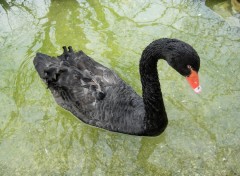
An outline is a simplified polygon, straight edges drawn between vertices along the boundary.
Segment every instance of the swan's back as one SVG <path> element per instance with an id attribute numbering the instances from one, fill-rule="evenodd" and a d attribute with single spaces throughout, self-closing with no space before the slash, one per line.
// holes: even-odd
<path id="1" fill-rule="evenodd" d="M 34 59 L 34 64 L 37 71 L 48 87 L 51 91 L 57 103 L 64 108 L 70 111 L 80 119 L 86 123 L 113 131 L 115 131 L 132 134 L 140 134 L 144 128 L 143 124 L 144 118 L 144 107 L 142 98 L 137 95 L 133 89 L 122 80 L 111 70 L 96 62 L 81 51 L 75 53 L 70 46 L 68 52 L 65 46 L 64 49 L 64 53 L 56 58 L 54 58 L 44 54 L 38 53 Z"/>

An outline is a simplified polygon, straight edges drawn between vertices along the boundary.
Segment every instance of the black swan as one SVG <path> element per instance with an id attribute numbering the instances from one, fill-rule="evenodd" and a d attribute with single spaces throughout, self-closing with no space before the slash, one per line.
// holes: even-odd
<path id="1" fill-rule="evenodd" d="M 146 136 L 155 136 L 161 134 L 165 129 L 168 123 L 167 115 L 165 109 L 157 71 L 157 61 L 161 58 L 167 61 L 169 65 L 173 67 L 178 72 L 187 79 L 194 90 L 198 93 L 201 91 L 197 74 L 200 67 L 200 59 L 196 51 L 188 44 L 182 41 L 175 39 L 162 38 L 154 41 L 147 46 L 142 53 L 140 61 L 140 71 L 143 95 L 143 98 L 141 97 L 114 72 L 93 60 L 82 51 L 74 52 L 72 47 L 63 47 L 64 53 L 56 58 L 41 53 L 37 53 L 33 61 L 36 69 L 40 77 L 51 91 L 57 103 L 64 108 L 76 116 L 85 123 L 111 131 L 133 135 Z"/>

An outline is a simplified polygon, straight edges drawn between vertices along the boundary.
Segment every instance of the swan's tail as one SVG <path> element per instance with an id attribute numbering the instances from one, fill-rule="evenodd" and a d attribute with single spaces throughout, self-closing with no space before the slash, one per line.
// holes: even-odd
<path id="1" fill-rule="evenodd" d="M 64 50 L 63 54 L 59 56 L 56 58 L 41 53 L 37 53 L 33 61 L 35 67 L 41 79 L 47 83 L 48 85 L 52 83 L 57 81 L 58 77 L 62 71 L 67 71 L 68 69 L 68 67 L 75 66 L 76 66 L 76 63 L 74 59 L 75 58 L 75 54 L 71 46 L 68 47 L 69 51 L 67 51 L 67 49 L 64 45 L 63 50 Z"/>
<path id="2" fill-rule="evenodd" d="M 35 68 L 37 71 L 40 77 L 44 80 L 46 79 L 46 70 L 52 65 L 59 65 L 59 60 L 53 58 L 47 55 L 41 53 L 37 53 L 33 61 Z"/>

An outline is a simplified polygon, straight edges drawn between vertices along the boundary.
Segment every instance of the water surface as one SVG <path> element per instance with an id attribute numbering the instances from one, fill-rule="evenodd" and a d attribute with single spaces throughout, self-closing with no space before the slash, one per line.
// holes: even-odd
<path id="1" fill-rule="evenodd" d="M 183 1 L 179 0 L 133 1 L 128 0 L 116 1 L 97 1 L 73 0 L 69 1 L 45 0 L 34 1 L 26 0 L 7 1 L 0 0 L 0 108 L 0 175 L 148 175 L 240 175 L 240 166 L 239 162 L 240 154 L 240 77 L 238 73 L 240 69 L 240 31 L 238 27 L 231 26 L 200 2 Z M 97 61 L 114 70 L 141 95 L 141 85 L 139 80 L 138 65 L 142 50 L 152 41 L 163 37 L 178 38 L 191 44 L 198 52 L 201 58 L 200 78 L 203 89 L 202 94 L 196 95 L 190 88 L 185 79 L 168 66 L 164 61 L 160 61 L 158 67 L 164 101 L 169 119 L 169 124 L 165 132 L 157 138 L 139 137 L 113 133 L 84 124 L 70 113 L 57 105 L 49 91 L 40 79 L 31 62 L 38 51 L 55 56 L 61 54 L 63 45 L 71 45 L 76 50 L 82 50 Z"/>

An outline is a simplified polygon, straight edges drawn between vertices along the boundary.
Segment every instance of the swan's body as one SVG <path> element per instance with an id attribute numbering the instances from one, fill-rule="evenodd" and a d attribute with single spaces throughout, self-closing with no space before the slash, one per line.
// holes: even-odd
<path id="1" fill-rule="evenodd" d="M 81 51 L 75 53 L 70 46 L 68 51 L 64 47 L 64 53 L 56 58 L 54 58 L 38 52 L 34 60 L 35 67 L 41 78 L 45 81 L 52 93 L 57 103 L 64 108 L 71 112 L 85 123 L 112 131 L 135 135 L 142 135 L 151 136 L 158 135 L 163 132 L 167 125 L 168 121 L 163 102 L 157 70 L 157 62 L 159 58 L 163 58 L 184 77 L 190 75 L 191 71 L 188 66 L 190 65 L 192 69 L 198 72 L 200 65 L 200 60 L 195 50 L 189 45 L 181 41 L 174 39 L 161 39 L 153 42 L 143 51 L 140 63 L 140 70 L 143 93 L 143 98 L 138 95 L 134 90 L 121 79 L 111 70 L 96 62 Z"/>

